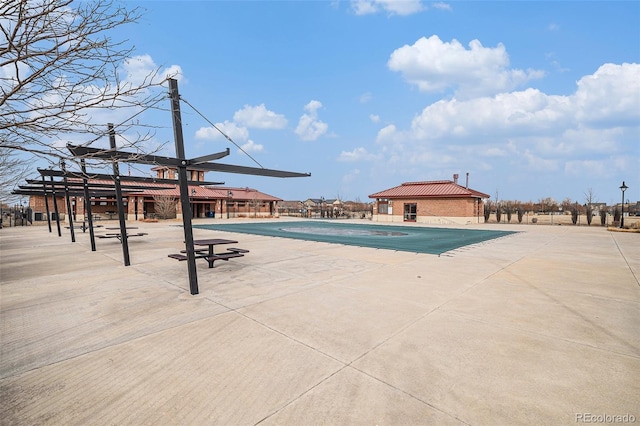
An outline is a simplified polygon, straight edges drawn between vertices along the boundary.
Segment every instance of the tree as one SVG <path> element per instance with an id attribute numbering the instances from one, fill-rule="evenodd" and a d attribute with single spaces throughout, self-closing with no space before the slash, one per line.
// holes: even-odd
<path id="1" fill-rule="evenodd" d="M 558 210 L 558 204 L 553 198 L 549 197 L 542 199 L 539 202 L 541 209 L 542 213 L 550 212 L 552 214 Z"/>
<path id="2" fill-rule="evenodd" d="M 254 218 L 256 218 L 258 209 L 260 206 L 262 202 L 258 198 L 257 191 L 253 190 L 252 189 L 253 193 L 250 200 L 249 201 L 249 205 L 254 211 Z"/>
<path id="3" fill-rule="evenodd" d="M 489 220 L 492 207 L 492 205 L 493 203 L 489 200 L 488 199 L 484 205 L 484 213 L 483 211 L 485 223 L 487 223 Z"/>
<path id="4" fill-rule="evenodd" d="M 0 147 L 0 200 L 5 201 L 10 201 L 12 198 L 11 191 L 29 174 L 29 162 L 26 162 L 22 159 L 18 158 L 17 153 L 8 149 Z"/>
<path id="5" fill-rule="evenodd" d="M 613 217 L 614 223 L 615 223 L 619 225 L 622 216 L 621 211 L 618 207 L 615 207 L 613 214 L 614 218 Z M 615 225 L 613 226 L 618 226 L 616 225 Z"/>
<path id="6" fill-rule="evenodd" d="M 157 215 L 162 219 L 168 219 L 176 217 L 176 203 L 177 201 L 175 197 L 166 195 L 157 195 L 153 197 L 154 201 L 154 208 Z"/>
<path id="7" fill-rule="evenodd" d="M 0 42 L 0 148 L 16 151 L 28 152 L 56 164 L 61 159 L 70 159 L 65 142 L 78 136 L 86 138 L 85 144 L 90 145 L 106 135 L 106 122 L 94 122 L 93 116 L 108 117 L 118 124 L 119 135 L 132 130 L 133 121 L 127 119 L 166 98 L 163 91 L 156 90 L 162 81 L 154 64 L 140 78 L 126 71 L 133 65 L 132 48 L 112 39 L 111 34 L 123 26 L 137 21 L 142 14 L 139 8 L 127 9 L 111 0 L 92 0 L 75 2 L 71 0 L 4 0 L 0 7 L 0 30 L 4 38 Z M 150 127 L 142 126 L 144 130 L 128 136 L 126 146 L 140 148 L 143 142 L 151 138 Z"/>
<path id="8" fill-rule="evenodd" d="M 592 188 L 589 188 L 587 192 L 583 195 L 585 195 L 586 206 L 585 204 L 586 210 L 586 219 L 589 226 L 590 226 L 593 216 L 593 207 L 592 205 L 595 201 L 595 196 L 594 192 Z"/>
<path id="9" fill-rule="evenodd" d="M 575 226 L 577 224 L 579 211 L 578 212 L 577 202 L 570 207 L 572 222 Z"/>
<path id="10" fill-rule="evenodd" d="M 601 226 L 606 226 L 607 218 L 607 210 L 608 210 L 606 205 L 604 205 L 600 207 L 599 212 L 600 216 Z"/>

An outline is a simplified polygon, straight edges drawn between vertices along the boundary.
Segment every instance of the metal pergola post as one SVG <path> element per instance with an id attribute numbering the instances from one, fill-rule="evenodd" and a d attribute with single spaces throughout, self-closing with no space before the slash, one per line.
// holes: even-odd
<path id="1" fill-rule="evenodd" d="M 184 146 L 181 119 L 179 96 L 177 84 L 177 80 L 169 79 L 169 86 L 175 142 L 176 155 L 180 163 L 178 166 L 178 178 L 180 189 L 180 200 L 181 204 L 184 230 L 188 269 L 190 292 L 193 296 L 199 293 L 195 260 L 194 244 L 192 228 L 192 216 L 188 190 L 187 175 L 187 164 Z"/>
<path id="2" fill-rule="evenodd" d="M 75 243 L 75 238 L 73 214 L 71 206 L 70 197 L 67 183 L 68 183 L 67 179 L 65 176 L 63 180 L 64 184 L 64 188 L 65 198 L 67 209 L 67 213 L 69 217 L 69 221 L 70 227 L 69 226 L 71 237 L 71 241 Z M 66 170 L 66 166 L 64 160 L 61 163 L 61 169 L 64 173 Z"/>
<path id="3" fill-rule="evenodd" d="M 114 181 L 115 185 L 116 199 L 119 221 L 121 241 L 123 254 L 124 264 L 126 266 L 130 266 L 130 260 L 126 227 L 126 222 L 124 216 L 124 206 L 122 200 L 122 190 L 120 182 L 119 169 L 118 162 L 114 160 L 112 163 L 113 165 Z M 108 126 L 110 146 L 112 150 L 116 150 L 115 132 L 113 126 L 110 122 Z"/>
<path id="4" fill-rule="evenodd" d="M 53 176 L 50 176 L 50 178 L 52 189 L 52 197 L 54 206 L 54 210 L 56 217 L 56 222 L 58 234 L 59 237 L 61 237 L 61 229 L 60 224 L 59 211 L 57 203 L 55 188 L 55 186 L 53 183 Z"/>
<path id="5" fill-rule="evenodd" d="M 46 184 L 45 178 L 43 174 L 42 177 L 42 183 L 43 187 L 44 201 L 46 210 L 48 229 L 51 234 L 52 230 L 50 216 L 50 212 L 47 195 Z"/>
<path id="6" fill-rule="evenodd" d="M 83 182 L 83 187 L 85 202 L 85 217 L 86 217 L 89 230 L 90 238 L 91 250 L 96 251 L 95 235 L 94 234 L 93 221 L 91 203 L 89 191 L 88 181 L 85 176 L 82 180 Z M 81 158 L 81 169 L 82 173 L 86 175 L 86 167 L 85 160 Z"/>

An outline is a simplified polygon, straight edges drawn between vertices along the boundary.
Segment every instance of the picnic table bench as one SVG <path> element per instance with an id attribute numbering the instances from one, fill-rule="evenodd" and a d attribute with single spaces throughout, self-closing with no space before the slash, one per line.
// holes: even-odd
<path id="1" fill-rule="evenodd" d="M 214 246 L 219 245 L 234 244 L 238 241 L 221 239 L 207 239 L 205 240 L 194 240 L 194 245 L 203 246 L 207 246 L 207 248 L 194 248 L 194 255 L 196 259 L 204 259 L 209 263 L 209 268 L 213 268 L 215 260 L 222 260 L 227 261 L 232 258 L 243 257 L 249 250 L 238 248 L 227 248 L 226 252 L 218 253 L 214 253 Z M 183 250 L 179 253 L 169 254 L 168 257 L 181 261 L 188 260 L 187 251 Z"/>

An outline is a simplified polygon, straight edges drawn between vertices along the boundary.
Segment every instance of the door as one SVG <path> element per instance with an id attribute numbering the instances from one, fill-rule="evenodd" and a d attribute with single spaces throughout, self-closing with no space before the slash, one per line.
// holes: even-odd
<path id="1" fill-rule="evenodd" d="M 414 222 L 416 221 L 417 213 L 417 204 L 413 203 L 405 203 L 404 206 L 404 221 Z"/>

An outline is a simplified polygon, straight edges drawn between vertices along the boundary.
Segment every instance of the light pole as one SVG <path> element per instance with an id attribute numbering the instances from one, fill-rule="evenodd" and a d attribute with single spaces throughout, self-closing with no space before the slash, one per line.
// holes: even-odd
<path id="1" fill-rule="evenodd" d="M 626 186 L 624 181 L 623 181 L 621 186 L 620 187 L 621 193 L 622 191 L 621 211 L 620 228 L 623 228 L 624 226 L 624 194 L 626 190 L 628 187 Z"/>

